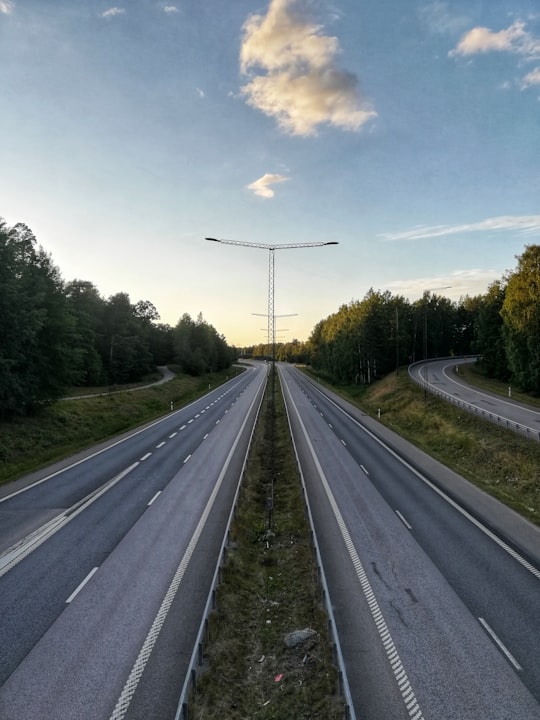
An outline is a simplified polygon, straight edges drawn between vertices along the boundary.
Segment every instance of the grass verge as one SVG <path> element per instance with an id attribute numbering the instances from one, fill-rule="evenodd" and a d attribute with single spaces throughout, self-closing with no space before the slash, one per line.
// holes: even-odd
<path id="1" fill-rule="evenodd" d="M 231 530 L 231 543 L 217 596 L 217 610 L 210 616 L 208 645 L 205 649 L 206 669 L 201 678 L 190 711 L 190 717 L 199 720 L 238 720 L 248 718 L 252 720 L 324 720 L 343 720 L 344 706 L 336 695 L 337 675 L 327 631 L 328 619 L 321 602 L 322 593 L 318 578 L 298 472 L 281 393 L 277 381 L 274 407 L 266 398 L 256 428 L 240 495 L 235 521 Z M 309 637 L 291 648 L 286 645 L 285 636 L 290 632 L 308 628 L 315 632 Z M 273 494 L 273 504 L 270 512 L 268 500 Z"/>
<path id="2" fill-rule="evenodd" d="M 406 368 L 398 376 L 392 374 L 368 387 L 331 387 L 337 392 L 355 404 L 372 417 L 376 418 L 380 408 L 380 421 L 424 451 L 540 526 L 540 443 L 494 425 L 429 394 L 425 401 L 423 390 L 409 379 Z"/>
<path id="3" fill-rule="evenodd" d="M 120 392 L 75 400 L 66 399 L 44 408 L 36 416 L 15 418 L 8 422 L 0 422 L 0 484 L 11 481 L 23 474 L 68 456 L 89 446 L 170 412 L 171 406 L 177 408 L 188 403 L 224 382 L 239 370 L 230 370 L 199 377 L 180 375 L 164 384 L 131 392 Z M 105 393 L 109 388 L 101 388 Z"/>

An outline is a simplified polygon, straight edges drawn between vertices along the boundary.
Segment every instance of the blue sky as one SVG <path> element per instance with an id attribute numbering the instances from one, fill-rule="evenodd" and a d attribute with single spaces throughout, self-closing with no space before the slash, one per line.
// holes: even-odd
<path id="1" fill-rule="evenodd" d="M 316 323 L 373 287 L 415 299 L 431 287 L 450 298 L 485 292 L 489 284 L 514 267 L 526 244 L 540 242 L 540 5 L 534 0 L 206 0 L 0 0 L 0 214 L 10 225 L 20 221 L 28 224 L 68 281 L 77 278 L 92 281 L 105 298 L 119 291 L 154 303 L 164 321 L 174 326 L 182 314 L 202 315 L 234 345 L 264 342 L 266 320 L 251 314 L 267 312 L 268 253 L 264 250 L 207 243 L 206 236 L 256 243 L 281 244 L 338 241 L 339 246 L 284 250 L 275 253 L 275 313 L 297 315 L 276 322 L 282 339 L 307 339 Z"/>

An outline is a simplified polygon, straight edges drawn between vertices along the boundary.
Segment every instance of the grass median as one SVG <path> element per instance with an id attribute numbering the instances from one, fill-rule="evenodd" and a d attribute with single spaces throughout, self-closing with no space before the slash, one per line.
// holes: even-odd
<path id="1" fill-rule="evenodd" d="M 203 720 L 274 720 L 290 718 L 297 720 L 343 720 L 344 706 L 337 696 L 337 671 L 333 663 L 332 648 L 327 633 L 328 619 L 321 600 L 322 592 L 318 577 L 297 467 L 282 397 L 277 380 L 274 404 L 268 396 L 263 404 L 250 452 L 231 535 L 231 543 L 217 596 L 217 608 L 209 621 L 209 642 L 205 649 L 206 665 L 190 708 L 190 719 Z"/>

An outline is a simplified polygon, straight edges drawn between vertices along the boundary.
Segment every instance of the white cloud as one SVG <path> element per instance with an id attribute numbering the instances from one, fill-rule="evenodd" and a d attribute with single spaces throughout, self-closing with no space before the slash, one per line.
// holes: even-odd
<path id="1" fill-rule="evenodd" d="M 358 130 L 377 114 L 359 94 L 357 76 L 339 68 L 335 61 L 340 49 L 337 38 L 324 35 L 321 26 L 309 22 L 305 17 L 299 0 L 272 0 L 266 15 L 253 14 L 244 22 L 240 61 L 242 73 L 251 75 L 249 81 L 243 86 L 242 91 L 249 105 L 276 119 L 282 129 L 294 135 L 314 135 L 318 125 L 326 123 L 348 130 Z"/>
<path id="2" fill-rule="evenodd" d="M 199 98 L 203 99 L 205 98 L 205 94 L 203 90 L 199 88 L 196 88 L 196 91 L 199 97 Z"/>
<path id="3" fill-rule="evenodd" d="M 448 54 L 453 57 L 459 55 L 466 56 L 490 52 L 510 52 L 531 58 L 540 57 L 540 39 L 535 37 L 525 29 L 525 22 L 517 20 L 506 29 L 495 32 L 485 27 L 476 27 L 464 34 L 455 49 Z"/>
<path id="4" fill-rule="evenodd" d="M 513 231 L 529 235 L 540 234 L 540 215 L 532 215 L 530 216 L 502 216 L 491 218 L 475 223 L 455 225 L 419 226 L 407 231 L 381 234 L 377 237 L 385 241 L 420 240 L 474 232 L 486 232 Z"/>
<path id="5" fill-rule="evenodd" d="M 164 5 L 163 9 L 165 13 L 170 14 L 179 13 L 179 11 L 177 7 L 172 5 Z"/>
<path id="6" fill-rule="evenodd" d="M 247 186 L 247 188 L 253 191 L 257 195 L 264 198 L 270 198 L 274 197 L 274 191 L 270 186 L 274 184 L 283 182 L 289 179 L 288 177 L 280 174 L 270 173 L 266 173 L 260 178 Z"/>
<path id="7" fill-rule="evenodd" d="M 6 15 L 10 14 L 13 10 L 15 6 L 13 1 L 11 0 L 0 0 L 0 14 L 6 14 Z"/>
<path id="8" fill-rule="evenodd" d="M 459 15 L 455 15 L 448 11 L 448 3 L 436 0 L 419 9 L 419 14 L 420 18 L 426 25 L 431 33 L 443 35 L 462 32 L 469 23 L 468 17 Z"/>
<path id="9" fill-rule="evenodd" d="M 117 7 L 112 7 L 102 13 L 100 17 L 105 17 L 104 18 L 117 16 L 125 13 L 125 9 Z"/>
<path id="10" fill-rule="evenodd" d="M 536 85 L 540 85 L 540 67 L 538 67 L 533 70 L 523 77 L 522 82 L 522 89 L 527 88 Z"/>

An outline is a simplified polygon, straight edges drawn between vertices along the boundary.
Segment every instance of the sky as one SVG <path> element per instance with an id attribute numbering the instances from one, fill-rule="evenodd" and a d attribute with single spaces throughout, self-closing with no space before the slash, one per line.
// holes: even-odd
<path id="1" fill-rule="evenodd" d="M 427 289 L 452 299 L 485 293 L 490 283 L 514 268 L 526 245 L 540 243 L 540 4 L 535 0 L 67 0 L 0 0 L 0 214 L 9 226 L 21 221 L 30 227 L 67 282 L 78 278 L 92 282 L 104 298 L 125 291 L 133 302 L 151 300 L 164 322 L 174 326 L 184 313 L 203 316 L 232 345 L 241 346 L 266 342 L 270 252 L 264 248 L 209 243 L 207 237 L 271 246 L 307 243 L 315 247 L 275 250 L 274 307 L 278 340 L 308 339 L 315 325 L 352 300 L 361 300 L 371 288 L 416 300 Z"/>

